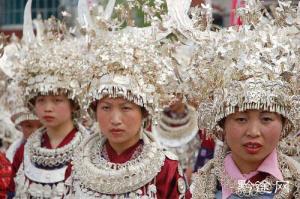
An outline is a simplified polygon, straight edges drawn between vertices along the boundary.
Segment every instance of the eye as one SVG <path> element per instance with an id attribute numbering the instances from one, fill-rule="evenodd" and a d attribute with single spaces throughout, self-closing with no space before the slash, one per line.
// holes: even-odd
<path id="1" fill-rule="evenodd" d="M 131 110 L 133 109 L 129 106 L 124 106 L 123 105 L 122 110 L 127 111 Z"/>
<path id="2" fill-rule="evenodd" d="M 60 98 L 55 98 L 55 102 L 62 102 L 64 100 Z"/>
<path id="3" fill-rule="evenodd" d="M 268 116 L 263 116 L 262 119 L 263 122 L 268 122 L 273 121 L 273 118 Z"/>
<path id="4" fill-rule="evenodd" d="M 44 102 L 44 98 L 42 97 L 40 97 L 36 99 L 36 103 L 37 102 L 39 103 Z"/>
<path id="5" fill-rule="evenodd" d="M 110 106 L 107 106 L 105 105 L 100 107 L 101 109 L 102 110 L 106 111 L 110 110 Z"/>
<path id="6" fill-rule="evenodd" d="M 247 118 L 245 117 L 238 117 L 234 119 L 236 120 L 234 121 L 240 122 L 238 123 L 243 123 L 247 122 Z"/>

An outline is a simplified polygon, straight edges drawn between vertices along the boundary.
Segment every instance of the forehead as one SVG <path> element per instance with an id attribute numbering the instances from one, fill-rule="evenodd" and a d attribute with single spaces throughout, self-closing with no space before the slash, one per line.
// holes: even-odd
<path id="1" fill-rule="evenodd" d="M 134 103 L 125 99 L 121 97 L 115 98 L 106 97 L 102 99 L 99 102 L 100 104 L 103 103 L 115 105 L 124 104 L 130 104 L 135 105 Z"/>

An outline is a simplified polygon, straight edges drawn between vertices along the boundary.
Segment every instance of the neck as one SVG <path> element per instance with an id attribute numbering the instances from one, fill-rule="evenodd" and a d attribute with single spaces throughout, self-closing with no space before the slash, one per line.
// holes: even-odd
<path id="1" fill-rule="evenodd" d="M 50 140 L 51 146 L 54 148 L 56 148 L 65 137 L 74 129 L 74 125 L 72 121 L 73 120 L 71 120 L 58 126 L 52 127 L 47 127 L 47 134 Z"/>
<path id="2" fill-rule="evenodd" d="M 139 135 L 138 133 L 135 137 L 126 142 L 122 143 L 115 143 L 108 140 L 109 143 L 116 153 L 119 155 L 121 154 L 129 148 L 135 145 L 139 140 Z"/>
<path id="3" fill-rule="evenodd" d="M 248 174 L 248 173 L 256 171 L 263 161 L 264 160 L 258 161 L 253 161 L 255 162 L 247 161 L 247 162 L 243 160 L 240 160 L 237 158 L 232 154 L 233 161 L 234 161 L 236 165 L 239 169 L 242 174 Z"/>

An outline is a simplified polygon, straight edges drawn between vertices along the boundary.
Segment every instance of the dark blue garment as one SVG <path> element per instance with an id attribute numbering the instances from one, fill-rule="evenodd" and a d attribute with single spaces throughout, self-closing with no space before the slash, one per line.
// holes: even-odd
<path id="1" fill-rule="evenodd" d="M 199 169 L 204 166 L 205 163 L 214 157 L 214 149 L 207 148 L 203 147 L 202 146 L 199 150 L 195 165 L 194 169 L 194 173 L 195 172 Z"/>

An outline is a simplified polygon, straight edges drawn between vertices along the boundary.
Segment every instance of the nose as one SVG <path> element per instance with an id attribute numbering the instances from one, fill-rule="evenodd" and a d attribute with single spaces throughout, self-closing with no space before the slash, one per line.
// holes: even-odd
<path id="1" fill-rule="evenodd" d="M 45 112 L 52 112 L 53 110 L 53 103 L 49 102 L 51 101 L 46 101 L 44 107 Z"/>
<path id="2" fill-rule="evenodd" d="M 118 110 L 113 110 L 111 114 L 111 119 L 110 121 L 113 126 L 119 126 L 122 122 L 121 123 L 122 119 L 121 120 L 122 116 L 122 113 Z"/>
<path id="3" fill-rule="evenodd" d="M 261 134 L 260 128 L 260 124 L 259 121 L 255 120 L 251 121 L 250 121 L 246 134 L 247 136 L 255 138 L 253 137 L 259 137 Z"/>

